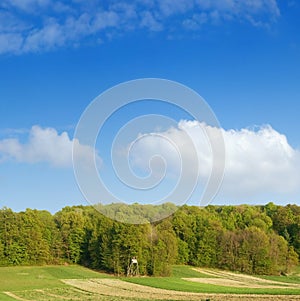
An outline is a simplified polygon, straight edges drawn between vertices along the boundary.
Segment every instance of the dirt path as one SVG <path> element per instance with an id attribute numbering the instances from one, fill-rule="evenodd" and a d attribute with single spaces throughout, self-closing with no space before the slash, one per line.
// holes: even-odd
<path id="1" fill-rule="evenodd" d="M 32 300 L 28 300 L 20 297 L 11 292 L 2 292 L 5 294 L 9 296 L 10 297 L 14 298 L 15 300 L 24 301 L 30 301 Z"/>
<path id="2" fill-rule="evenodd" d="M 271 283 L 267 285 L 265 284 L 255 283 L 251 283 L 244 281 L 240 281 L 231 279 L 215 278 L 183 278 L 184 280 L 199 283 L 209 284 L 222 286 L 231 287 L 243 288 L 266 289 L 300 289 L 300 285 L 294 284 L 281 285 L 281 282 L 280 285 L 279 285 L 273 282 L 269 282 Z"/>
<path id="3" fill-rule="evenodd" d="M 253 276 L 241 274 L 238 274 L 226 271 L 211 270 L 195 268 L 194 270 L 207 275 L 214 278 L 196 278 L 184 279 L 189 280 L 195 282 L 213 284 L 225 286 L 236 287 L 260 288 L 273 288 L 282 289 L 286 288 L 293 289 L 300 289 L 300 284 L 292 283 L 288 283 L 264 279 Z"/>

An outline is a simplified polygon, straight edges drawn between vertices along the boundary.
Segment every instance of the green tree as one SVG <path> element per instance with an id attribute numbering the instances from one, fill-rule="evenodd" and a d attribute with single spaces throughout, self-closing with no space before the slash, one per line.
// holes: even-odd
<path id="1" fill-rule="evenodd" d="M 152 271 L 153 275 L 165 276 L 169 276 L 171 273 L 171 265 L 175 263 L 177 259 L 178 253 L 178 248 L 176 236 L 171 222 L 168 218 L 157 225 L 153 230 L 154 232 L 153 236 L 152 259 L 152 266 L 153 270 Z"/>
<path id="2" fill-rule="evenodd" d="M 70 262 L 74 263 L 78 263 L 81 259 L 82 247 L 84 240 L 85 231 L 84 230 L 84 222 L 85 222 L 83 214 L 84 209 L 75 207 L 74 208 L 66 207 L 63 210 L 56 214 L 55 218 L 57 223 L 58 228 L 61 234 L 62 240 L 62 248 L 65 258 Z"/>

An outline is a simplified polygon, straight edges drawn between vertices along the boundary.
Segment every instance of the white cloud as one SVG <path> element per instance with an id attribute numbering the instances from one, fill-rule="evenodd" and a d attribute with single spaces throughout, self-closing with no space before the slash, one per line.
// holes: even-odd
<path id="1" fill-rule="evenodd" d="M 34 51 L 38 51 L 42 49 L 49 49 L 64 45 L 65 41 L 64 32 L 60 25 L 54 22 L 51 22 L 44 27 L 40 30 L 33 31 L 28 35 L 24 41 L 23 51 L 28 52 Z"/>
<path id="2" fill-rule="evenodd" d="M 150 29 L 152 31 L 161 31 L 163 28 L 162 24 L 155 19 L 151 12 L 147 11 L 146 11 L 143 16 L 141 22 L 141 26 Z"/>
<path id="3" fill-rule="evenodd" d="M 300 152 L 289 145 L 286 136 L 276 131 L 270 126 L 265 126 L 256 131 L 245 129 L 238 131 L 230 130 L 223 133 L 225 140 L 228 155 L 227 156 L 226 166 L 227 170 L 224 183 L 224 189 L 232 192 L 241 190 L 247 192 L 248 195 L 258 192 L 262 193 L 266 192 L 291 193 L 299 191 L 300 183 L 300 176 L 299 172 L 300 164 Z"/>
<path id="4" fill-rule="evenodd" d="M 123 34 L 128 31 L 144 29 L 150 32 L 160 31 L 164 30 L 168 33 L 172 32 L 172 35 L 183 26 L 187 29 L 200 30 L 202 24 L 212 24 L 217 25 L 223 22 L 244 21 L 249 22 L 255 26 L 263 26 L 276 20 L 281 14 L 276 0 L 247 0 L 243 1 L 231 0 L 217 0 L 213 1 L 205 0 L 136 0 L 129 3 L 124 1 L 111 1 L 106 4 L 101 0 L 89 1 L 61 1 L 39 0 L 3 0 L 0 4 L 0 53 L 17 53 L 46 51 L 66 46 L 77 46 L 88 41 L 95 42 L 109 38 L 115 35 Z"/>
<path id="5" fill-rule="evenodd" d="M 11 138 L 0 140 L 0 162 L 5 162 L 9 160 L 13 160 L 18 162 L 31 163 L 36 163 L 45 162 L 56 167 L 72 167 L 72 147 L 74 141 L 70 139 L 67 132 L 63 132 L 60 134 L 53 128 L 42 128 L 38 126 L 33 126 L 30 131 L 28 141 L 25 143 L 20 142 L 20 139 L 15 138 Z M 81 158 L 86 160 L 84 161 L 89 161 L 89 159 L 94 157 L 93 149 L 87 146 L 80 145 L 78 141 L 75 141 Z M 96 154 L 96 159 L 98 163 L 102 161 Z"/>
<path id="6" fill-rule="evenodd" d="M 93 32 L 97 32 L 98 30 L 102 30 L 108 27 L 118 27 L 118 25 L 120 22 L 120 18 L 118 14 L 116 12 L 112 11 L 103 11 L 105 12 L 100 12 L 95 15 L 95 18 L 93 18 L 93 22 L 91 24 L 91 29 Z"/>
<path id="7" fill-rule="evenodd" d="M 198 156 L 200 164 L 199 174 L 201 179 L 207 178 L 211 172 L 212 158 L 210 147 L 202 129 L 214 134 L 214 131 L 222 131 L 226 148 L 225 175 L 222 188 L 222 195 L 230 199 L 244 199 L 252 196 L 266 194 L 300 194 L 300 151 L 290 146 L 285 135 L 279 133 L 270 126 L 263 126 L 255 129 L 228 130 L 213 128 L 194 121 L 181 121 L 176 128 L 172 128 L 167 131 L 158 133 L 165 138 L 165 142 L 160 139 L 156 139 L 156 135 L 152 134 L 138 140 L 137 145 L 133 149 L 131 162 L 137 167 L 147 169 L 147 165 L 152 154 L 159 154 L 165 158 L 169 165 L 168 174 L 178 174 L 179 167 L 178 158 L 175 149 L 166 143 L 168 139 L 179 146 L 186 161 L 185 164 L 188 164 L 191 177 L 196 172 L 195 168 L 197 158 L 191 154 L 191 146 L 188 142 L 184 131 L 192 137 Z"/>
<path id="8" fill-rule="evenodd" d="M 197 11 L 183 21 L 184 26 L 189 29 L 198 30 L 203 24 L 210 23 L 218 26 L 222 22 L 226 22 L 235 20 L 239 21 L 243 21 L 245 20 L 249 22 L 254 26 L 259 27 L 265 27 L 276 20 L 280 15 L 280 10 L 276 0 L 247 0 L 243 1 L 231 0 L 217 0 L 213 1 L 207 0 L 197 0 L 197 6 L 200 11 Z"/>
<path id="9" fill-rule="evenodd" d="M 47 6 L 51 3 L 51 0 L 3 0 L 3 1 L 2 5 L 5 7 L 12 7 L 28 12 L 34 12 L 34 10 L 36 10 L 40 8 L 43 8 Z"/>
<path id="10" fill-rule="evenodd" d="M 181 14 L 186 12 L 194 8 L 195 8 L 195 6 L 194 1 L 190 0 L 161 0 L 163 1 L 158 1 L 159 7 L 164 16 L 168 16 L 174 14 Z"/>
<path id="11" fill-rule="evenodd" d="M 240 14 L 240 16 L 248 13 L 255 14 L 268 13 L 274 16 L 280 16 L 280 11 L 276 0 L 246 0 L 242 1 L 236 0 L 217 0 L 213 1 L 207 0 L 196 0 L 197 4 L 201 9 L 209 11 L 210 10 L 214 11 L 215 10 L 219 11 L 220 13 L 225 12 L 229 12 L 232 14 L 236 15 Z"/>
<path id="12" fill-rule="evenodd" d="M 19 52 L 20 48 L 21 49 L 23 41 L 23 38 L 21 34 L 17 33 L 0 33 L 0 54 L 9 52 L 14 53 Z"/>

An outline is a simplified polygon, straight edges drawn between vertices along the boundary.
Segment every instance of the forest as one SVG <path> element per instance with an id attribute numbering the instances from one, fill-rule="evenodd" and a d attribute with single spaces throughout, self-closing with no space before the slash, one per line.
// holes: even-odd
<path id="1" fill-rule="evenodd" d="M 237 271 L 250 274 L 271 275 L 277 275 L 288 274 L 293 267 L 298 264 L 298 260 L 300 253 L 300 207 L 296 205 L 278 206 L 272 203 L 262 206 L 251 206 L 247 205 L 231 206 L 214 206 L 200 207 L 183 205 L 173 215 L 158 222 L 138 225 L 121 223 L 113 220 L 101 214 L 91 206 L 82 206 L 66 207 L 53 215 L 49 211 L 28 209 L 23 212 L 15 212 L 8 208 L 1 208 L 0 213 L 0 266 L 24 265 L 71 264 L 75 263 L 95 269 L 119 275 L 125 275 L 130 259 L 134 256 L 138 259 L 141 275 L 170 276 L 172 264 L 186 264 L 198 267 L 206 267 Z M 134 210 L 138 213 L 144 210 L 156 212 L 160 209 L 155 206 L 129 205 L 127 210 Z M 113 209 L 115 213 L 122 205 L 114 204 Z M 112 210 L 112 206 L 107 206 L 106 211 Z M 171 207 L 176 205 L 167 204 Z"/>

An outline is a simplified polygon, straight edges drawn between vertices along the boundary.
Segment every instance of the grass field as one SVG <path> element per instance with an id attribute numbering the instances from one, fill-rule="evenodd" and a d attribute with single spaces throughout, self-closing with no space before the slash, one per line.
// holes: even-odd
<path id="1" fill-rule="evenodd" d="M 48 290 L 63 290 L 68 286 L 61 281 L 63 279 L 84 279 L 110 277 L 109 275 L 97 272 L 78 266 L 46 266 L 42 267 L 0 267 L 0 301 L 5 300 L 15 300 L 2 292 L 25 292 L 21 295 L 27 294 L 31 291 L 35 291 L 47 289 Z M 29 300 L 43 300 L 41 299 L 31 299 Z"/>
<path id="2" fill-rule="evenodd" d="M 300 276 L 296 274 L 286 277 L 256 277 L 226 272 L 203 269 L 196 270 L 190 267 L 185 267 L 175 266 L 174 269 L 173 276 L 163 278 L 159 277 L 143 278 L 125 278 L 122 280 L 142 285 L 163 289 L 178 291 L 205 293 L 230 294 L 255 294 L 286 295 L 300 295 Z"/>
<path id="3" fill-rule="evenodd" d="M 257 300 L 262 301 L 273 300 L 300 300 L 300 268 L 293 275 L 286 277 L 256 277 L 208 269 L 195 269 L 185 266 L 173 266 L 173 276 L 164 278 L 158 277 L 116 278 L 106 274 L 100 273 L 78 266 L 45 266 L 43 267 L 6 267 L 0 268 L 0 301 L 11 301 L 15 300 L 28 301 L 47 301 L 62 300 L 69 301 L 74 300 L 83 301 L 118 301 L 129 300 L 133 301 L 160 300 L 208 300 L 212 301 L 227 300 Z"/>

